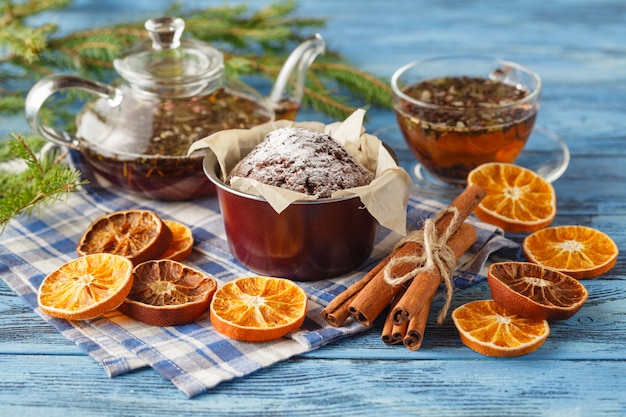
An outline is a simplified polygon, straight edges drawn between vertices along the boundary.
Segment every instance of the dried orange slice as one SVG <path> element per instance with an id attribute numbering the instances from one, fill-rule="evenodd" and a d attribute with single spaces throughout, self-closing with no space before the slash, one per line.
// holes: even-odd
<path id="1" fill-rule="evenodd" d="M 580 282 L 566 274 L 531 263 L 519 262 L 501 262 L 492 264 L 488 270 L 488 282 L 492 295 L 493 300 L 499 305 L 505 308 L 510 313 L 529 318 L 551 320 L 565 320 L 576 314 L 588 299 L 588 291 Z"/>
<path id="2" fill-rule="evenodd" d="M 157 259 L 168 247 L 172 239 L 172 233 L 155 212 L 148 210 L 125 210 L 111 213 L 100 217 L 91 223 L 79 241 L 77 251 L 80 256 L 95 253 L 110 253 L 124 256 L 131 260 L 134 265 L 150 259 Z"/>
<path id="3" fill-rule="evenodd" d="M 187 324 L 197 319 L 207 310 L 217 287 L 216 280 L 202 272 L 185 265 L 179 262 L 168 259 L 147 261 L 136 266 L 133 272 L 134 281 L 130 293 L 119 309 L 123 313 L 135 319 L 154 326 L 169 326 Z"/>
<path id="4" fill-rule="evenodd" d="M 304 321 L 307 307 L 307 296 L 304 290 L 288 279 L 256 276 L 237 279 L 226 284 L 216 291 L 210 306 L 210 320 L 217 331 L 233 339 L 258 342 L 279 338 L 299 328 Z"/>
<path id="5" fill-rule="evenodd" d="M 172 239 L 167 249 L 159 258 L 162 259 L 171 259 L 177 261 L 181 261 L 187 258 L 191 253 L 193 248 L 194 240 L 191 229 L 183 224 L 170 220 L 162 220 L 172 233 Z"/>
<path id="6" fill-rule="evenodd" d="M 492 300 L 479 300 L 462 305 L 453 311 L 452 316 L 453 321 L 459 333 L 462 342 L 468 347 L 483 355 L 499 357 L 515 357 L 533 352 L 543 344 L 550 332 L 548 321 L 525 318 L 508 312 Z"/>
<path id="7" fill-rule="evenodd" d="M 610 237 L 601 231 L 586 226 L 555 226 L 538 231 L 524 238 L 522 246 L 524 253 L 529 261 L 547 267 L 552 268 L 578 279 L 593 278 L 605 273 L 612 269 L 616 263 L 619 251 L 618 247 Z"/>
<path id="8" fill-rule="evenodd" d="M 514 164 L 502 163 L 487 163 L 477 167 L 468 174 L 467 185 L 478 185 L 486 191 L 486 195 L 474 211 L 475 215 L 480 219 L 486 222 L 497 226 L 508 232 L 533 232 L 549 225 L 553 220 L 556 214 L 556 193 L 551 184 L 533 171 Z"/>
<path id="9" fill-rule="evenodd" d="M 122 256 L 112 254 L 103 253 L 86 255 L 70 261 L 56 269 L 43 280 L 38 292 L 38 304 L 42 311 L 48 315 L 59 318 L 70 320 L 83 320 L 92 319 L 115 309 L 124 301 L 132 286 L 132 274 L 133 266 L 130 260 Z"/>

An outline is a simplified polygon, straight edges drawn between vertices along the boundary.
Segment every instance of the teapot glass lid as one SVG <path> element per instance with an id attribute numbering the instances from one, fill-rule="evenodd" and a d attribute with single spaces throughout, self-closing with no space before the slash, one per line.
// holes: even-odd
<path id="1" fill-rule="evenodd" d="M 141 42 L 114 60 L 114 66 L 118 73 L 133 86 L 151 92 L 159 93 L 162 89 L 182 87 L 187 95 L 204 88 L 212 82 L 221 83 L 224 71 L 223 56 L 218 50 L 205 43 L 191 39 L 182 38 L 185 24 L 182 18 L 164 17 L 149 20 L 144 24 L 150 36 L 150 40 Z"/>

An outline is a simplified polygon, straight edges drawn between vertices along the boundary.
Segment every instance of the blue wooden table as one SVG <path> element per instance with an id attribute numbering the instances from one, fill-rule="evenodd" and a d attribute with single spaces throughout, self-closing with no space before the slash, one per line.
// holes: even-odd
<path id="1" fill-rule="evenodd" d="M 297 415 L 558 416 L 625 416 L 626 412 L 626 259 L 621 255 L 614 269 L 598 279 L 584 281 L 591 296 L 581 311 L 571 319 L 551 325 L 551 336 L 537 352 L 513 360 L 483 357 L 463 346 L 450 319 L 438 327 L 432 317 L 422 349 L 414 353 L 397 346 L 385 346 L 380 340 L 380 322 L 370 330 L 219 386 L 190 400 L 157 373 L 147 368 L 112 379 L 88 356 L 49 326 L 0 280 L 0 416 L 65 416 Z M 537 71 L 544 81 L 543 98 L 538 125 L 561 136 L 571 151 L 571 161 L 565 174 L 554 183 L 558 198 L 558 214 L 554 224 L 579 224 L 601 229 L 615 240 L 623 255 L 626 251 L 626 4 L 622 0 L 496 1 L 356 0 L 303 0 L 298 7 L 298 15 L 329 18 L 323 32 L 329 47 L 340 52 L 357 67 L 382 77 L 390 77 L 396 68 L 414 59 L 464 53 L 498 56 L 523 63 Z M 71 19 L 72 25 L 105 25 L 122 15 L 138 20 L 154 16 L 169 3 L 163 1 L 107 2 L 84 1 L 57 15 L 60 22 Z M 453 307 L 475 299 L 489 298 L 489 288 L 483 283 L 455 294 Z M 368 131 L 395 124 L 391 110 L 369 112 Z M 401 140 L 391 143 L 407 166 L 413 162 Z M 5 123 L 0 129 L 24 124 L 18 117 Z M 187 4 L 207 7 L 221 2 L 195 1 Z M 305 112 L 302 119 L 316 116 Z"/>

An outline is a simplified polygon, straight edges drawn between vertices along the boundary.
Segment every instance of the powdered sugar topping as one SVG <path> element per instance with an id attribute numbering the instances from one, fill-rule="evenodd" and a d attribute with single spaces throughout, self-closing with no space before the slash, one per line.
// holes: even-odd
<path id="1" fill-rule="evenodd" d="M 229 175 L 228 181 L 234 176 L 254 179 L 263 183 L 301 192 L 321 198 L 331 197 L 332 191 L 366 185 L 372 181 L 374 175 L 356 161 L 341 144 L 326 134 L 302 128 L 281 128 L 270 132 L 263 141 L 236 165 Z"/>

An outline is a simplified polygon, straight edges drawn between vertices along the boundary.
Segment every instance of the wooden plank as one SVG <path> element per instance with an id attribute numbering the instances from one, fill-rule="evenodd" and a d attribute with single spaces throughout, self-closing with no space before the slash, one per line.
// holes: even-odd
<path id="1" fill-rule="evenodd" d="M 73 343 L 63 337 L 40 317 L 6 285 L 4 281 L 0 280 L 0 354 L 28 353 L 33 354 L 56 353 L 66 355 L 82 354 L 81 350 Z"/>
<path id="2" fill-rule="evenodd" d="M 626 409 L 622 380 L 616 376 L 626 373 L 625 361 L 585 360 L 581 361 L 527 360 L 489 360 L 481 365 L 474 360 L 435 361 L 431 360 L 356 360 L 298 359 L 256 373 L 244 379 L 225 383 L 208 393 L 189 401 L 176 388 L 152 371 L 142 370 L 126 376 L 110 379 L 95 371 L 86 358 L 0 355 L 0 364 L 4 380 L 14 381 L 0 390 L 0 402 L 4 415 L 27 417 L 45 415 L 51 417 L 130 415 L 137 416 L 179 416 L 183 415 L 248 416 L 272 415 L 307 416 L 329 416 L 395 415 L 454 416 L 585 415 L 620 416 Z"/>

